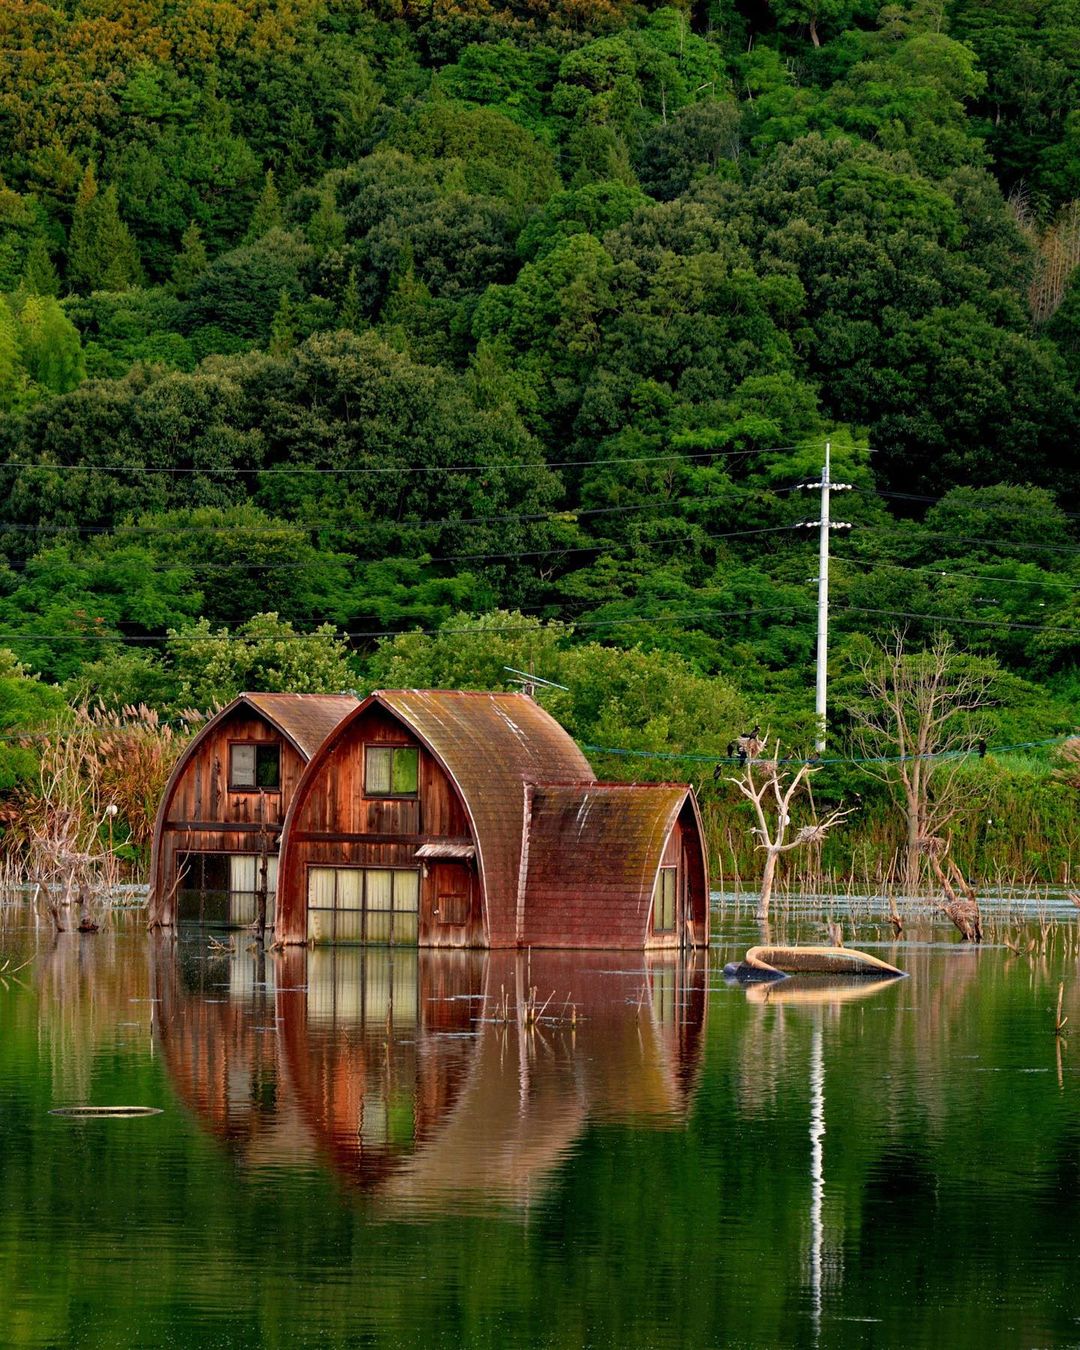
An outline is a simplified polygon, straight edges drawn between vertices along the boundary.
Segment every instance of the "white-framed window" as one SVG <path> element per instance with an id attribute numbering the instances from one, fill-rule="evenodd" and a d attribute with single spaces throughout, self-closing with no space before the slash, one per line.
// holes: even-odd
<path id="1" fill-rule="evenodd" d="M 254 742 L 232 742 L 229 747 L 229 790 L 257 791 L 261 789 L 274 791 L 280 788 L 280 746 L 272 743 Z"/>
<path id="2" fill-rule="evenodd" d="M 364 746 L 364 793 L 370 797 L 416 797 L 419 791 L 419 748 L 414 746 L 369 745 Z"/>
<path id="3" fill-rule="evenodd" d="M 339 868 L 312 866 L 308 868 L 308 938 L 317 942 L 357 942 L 414 946 L 418 940 L 420 873 L 418 869 L 402 869 L 353 867 Z"/>

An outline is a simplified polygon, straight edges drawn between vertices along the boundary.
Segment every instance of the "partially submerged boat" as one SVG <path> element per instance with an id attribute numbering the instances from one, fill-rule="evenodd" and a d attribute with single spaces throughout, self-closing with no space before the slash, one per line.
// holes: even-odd
<path id="1" fill-rule="evenodd" d="M 744 983 L 782 980 L 794 975 L 814 974 L 882 979 L 905 977 L 905 972 L 869 954 L 848 948 L 832 946 L 758 946 L 749 949 L 741 962 L 730 963 L 724 967 L 724 977 Z"/>

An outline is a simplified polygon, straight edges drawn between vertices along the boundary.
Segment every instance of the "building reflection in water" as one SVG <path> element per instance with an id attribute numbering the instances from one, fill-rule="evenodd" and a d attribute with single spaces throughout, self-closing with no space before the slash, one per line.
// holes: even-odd
<path id="1" fill-rule="evenodd" d="M 702 957 L 634 958 L 608 953 L 516 953 L 358 948 L 290 949 L 280 957 L 241 950 L 197 961 L 181 960 L 173 943 L 161 942 L 152 957 L 158 1043 L 179 1097 L 244 1166 L 275 1167 L 328 1163 L 340 1178 L 397 1210 L 454 1208 L 473 1203 L 528 1204 L 557 1170 L 590 1121 L 631 1121 L 654 1128 L 679 1127 L 686 1119 L 701 1067 L 707 1002 L 706 968 Z M 548 1010 L 533 1026 L 522 1013 L 532 987 Z"/>

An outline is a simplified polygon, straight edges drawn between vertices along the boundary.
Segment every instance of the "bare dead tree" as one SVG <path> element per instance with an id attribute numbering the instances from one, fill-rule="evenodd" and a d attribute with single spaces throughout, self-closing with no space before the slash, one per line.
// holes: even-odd
<path id="1" fill-rule="evenodd" d="M 972 793 L 963 774 L 966 751 L 990 734 L 988 710 L 992 703 L 996 672 L 990 663 L 958 653 L 950 638 L 940 634 L 929 649 L 908 650 L 905 633 L 897 629 L 879 649 L 858 663 L 863 687 L 861 696 L 846 708 L 855 725 L 855 744 L 866 759 L 863 771 L 885 783 L 907 819 L 903 880 L 908 893 L 918 890 L 922 876 L 923 840 L 940 834 L 948 822 L 969 802 Z"/>
<path id="2" fill-rule="evenodd" d="M 930 836 L 921 841 L 922 847 L 943 890 L 945 899 L 937 905 L 952 921 L 966 941 L 981 943 L 983 937 L 980 911 L 976 894 L 964 876 L 951 853 L 951 837 Z"/>
<path id="3" fill-rule="evenodd" d="M 773 760 L 756 760 L 747 763 L 741 776 L 729 779 L 753 805 L 758 823 L 752 832 L 758 839 L 757 848 L 765 851 L 765 861 L 758 904 L 755 916 L 760 921 L 767 921 L 778 861 L 783 854 L 805 846 L 823 842 L 829 830 L 851 813 L 852 808 L 833 810 L 824 820 L 802 825 L 789 842 L 787 835 L 791 822 L 791 807 L 800 789 L 816 771 L 808 764 L 801 764 L 793 774 L 784 770 L 780 761 L 780 746 L 777 740 Z"/>

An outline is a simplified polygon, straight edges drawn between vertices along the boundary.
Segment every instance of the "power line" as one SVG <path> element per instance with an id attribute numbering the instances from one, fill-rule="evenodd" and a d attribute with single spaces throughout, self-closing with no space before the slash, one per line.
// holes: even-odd
<path id="1" fill-rule="evenodd" d="M 1070 635 L 1080 641 L 1080 627 L 1070 627 L 1036 623 L 1026 623 L 1014 621 L 977 618 L 966 618 L 952 615 L 930 614 L 855 606 L 845 603 L 837 607 L 842 612 L 846 612 L 938 622 L 946 626 L 957 624 L 979 627 L 987 627 L 1035 631 L 1053 632 Z"/>
<path id="2" fill-rule="evenodd" d="M 544 549 L 434 555 L 406 558 L 391 555 L 378 558 L 364 558 L 334 549 L 319 554 L 316 559 L 304 563 L 291 562 L 238 560 L 228 563 L 189 562 L 184 560 L 161 561 L 160 566 L 164 571 L 183 571 L 199 574 L 231 574 L 240 568 L 253 568 L 267 570 L 302 570 L 321 562 L 333 561 L 376 565 L 392 563 L 422 567 L 439 563 L 543 557 L 652 547 L 664 544 L 685 544 L 790 532 L 792 527 L 787 525 L 714 533 L 699 533 L 641 540 L 611 541 L 599 540 L 590 544 L 574 546 L 560 546 Z M 26 575 L 28 567 L 26 563 L 18 567 L 7 566 L 9 571 L 17 575 Z M 101 565 L 106 566 L 109 559 L 101 559 Z"/>
<path id="3" fill-rule="evenodd" d="M 322 466 L 222 467 L 117 465 L 23 461 L 10 461 L 0 464 L 0 469 L 35 470 L 133 474 L 249 476 L 260 475 L 307 476 L 313 475 L 352 476 L 413 473 L 422 474 L 448 474 L 502 470 L 522 470 L 598 467 L 613 465 L 694 461 L 702 459 L 726 459 L 796 451 L 806 447 L 791 445 L 752 449 L 672 452 L 659 455 L 597 458 L 589 460 L 539 461 L 498 461 L 453 465 L 410 465 L 343 467 Z M 864 451 L 868 447 L 852 447 Z"/>
<path id="4" fill-rule="evenodd" d="M 1002 577 L 995 577 L 988 574 L 976 574 L 956 572 L 933 565 L 919 566 L 907 565 L 880 558 L 856 558 L 833 554 L 833 561 L 849 565 L 884 569 L 888 568 L 913 573 L 925 573 L 940 579 L 971 579 L 986 584 L 1005 584 L 1017 586 L 1067 590 L 1080 590 L 1080 584 L 1058 579 L 1052 575 L 1043 580 Z"/>
<path id="5" fill-rule="evenodd" d="M 100 642 L 134 644 L 217 641 L 257 643 L 260 637 L 236 633 L 194 633 L 189 630 L 180 630 L 174 635 L 129 635 L 114 633 L 78 633 L 68 634 L 0 633 L 0 642 Z M 273 634 L 272 641 L 333 641 L 387 639 L 412 636 L 461 637 L 475 638 L 498 633 L 537 633 L 534 625 L 504 625 L 499 627 L 419 628 L 373 631 L 335 631 L 327 634 L 311 633 Z M 768 615 L 791 615 L 801 608 L 793 603 L 770 609 L 754 608 L 734 611 L 710 609 L 655 616 L 629 616 L 619 619 L 601 620 L 554 618 L 550 622 L 559 622 L 575 629 L 595 629 L 683 622 L 688 619 L 711 617 L 735 618 Z"/>
<path id="6" fill-rule="evenodd" d="M 961 758 L 974 756 L 982 757 L 979 746 L 962 749 L 914 755 L 817 757 L 804 758 L 784 757 L 774 761 L 759 755 L 757 763 L 774 763 L 798 766 L 873 763 L 893 763 Z M 611 756 L 718 764 L 730 763 L 744 766 L 746 761 L 739 758 L 701 752 L 653 751 L 603 746 L 581 743 L 581 748 L 591 754 L 606 754 Z M 1059 744 L 1075 736 L 1076 731 L 1041 740 L 989 748 L 986 753 L 996 755 Z"/>
<path id="7" fill-rule="evenodd" d="M 127 522 L 109 525 L 91 525 L 59 522 L 28 524 L 23 522 L 0 521 L 0 533 L 66 533 L 119 536 L 126 532 L 137 534 L 195 534 L 244 536 L 279 535 L 289 530 L 310 533 L 324 528 L 325 522 L 308 522 L 297 520 L 282 520 L 272 525 L 220 524 L 185 524 L 164 520 L 144 524 Z M 387 522 L 378 518 L 362 522 L 372 528 L 394 528 L 398 531 L 523 523 L 542 524 L 575 523 L 579 517 L 630 514 L 656 509 L 656 500 L 604 507 L 558 507 L 536 512 L 512 513 L 469 518 L 449 517 L 418 521 L 408 520 Z M 795 491 L 794 486 L 769 489 L 776 496 Z M 232 510 L 228 507 L 178 508 L 178 510 Z M 731 484 L 736 491 L 756 494 L 757 490 Z M 692 497 L 671 498 L 671 503 L 697 500 Z M 776 529 L 792 529 L 789 524 Z"/>
<path id="8" fill-rule="evenodd" d="M 574 629 L 615 629 L 628 626 L 645 626 L 687 622 L 700 619 L 791 616 L 815 613 L 816 606 L 791 603 L 774 607 L 728 610 L 708 608 L 648 616 L 632 615 L 609 619 L 593 619 L 555 614 L 541 621 L 559 622 Z M 169 642 L 200 642 L 205 640 L 255 643 L 259 638 L 239 633 L 196 633 L 180 629 L 173 637 L 159 634 L 87 633 L 0 633 L 0 643 L 102 642 L 146 645 Z M 367 641 L 412 636 L 471 637 L 500 633 L 533 633 L 538 630 L 532 625 L 510 625 L 492 627 L 426 628 L 415 627 L 392 630 L 335 630 L 325 635 L 316 632 L 275 635 L 274 641 Z M 1063 626 L 990 619 L 967 619 L 954 616 L 841 604 L 835 608 L 840 612 L 936 622 L 946 626 L 957 623 L 986 628 L 999 628 L 1060 633 L 1080 639 L 1080 630 Z M 539 605 L 536 610 L 552 610 L 555 606 Z"/>
<path id="9" fill-rule="evenodd" d="M 928 531 L 921 525 L 915 525 L 919 533 L 912 535 L 905 535 L 894 532 L 887 536 L 910 547 L 918 547 L 925 539 L 947 539 L 954 543 L 986 546 L 989 542 L 986 537 L 957 536 L 950 531 Z M 1080 546 L 1042 544 L 1029 541 L 1015 542 L 1008 540 L 997 546 L 1003 551 L 1029 551 L 1074 554 L 1080 553 Z M 857 523 L 860 531 L 883 533 L 888 527 L 880 525 Z"/>
<path id="10" fill-rule="evenodd" d="M 899 492 L 875 488 L 858 488 L 859 491 L 868 492 L 884 498 L 934 505 L 946 500 L 950 494 L 938 496 Z M 1003 503 L 986 502 L 988 503 L 975 502 L 971 504 L 971 510 L 978 512 L 994 512 L 1015 515 L 1015 508 Z M 1080 513 L 1066 511 L 1057 507 L 1063 517 L 1070 519 L 1080 519 Z"/>

